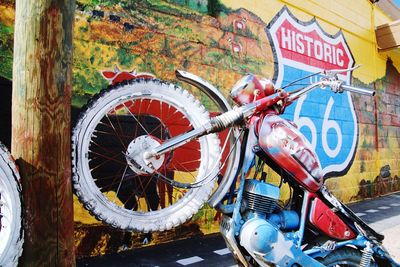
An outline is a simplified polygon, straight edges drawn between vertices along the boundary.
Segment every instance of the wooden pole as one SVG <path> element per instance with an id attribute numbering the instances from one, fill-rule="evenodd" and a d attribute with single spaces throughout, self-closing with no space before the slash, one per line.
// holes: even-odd
<path id="1" fill-rule="evenodd" d="M 72 40 L 75 0 L 16 0 L 16 9 L 14 45 L 13 80 L 12 109 L 12 153 L 16 160 L 21 172 L 24 198 L 24 223 L 25 235 L 24 252 L 19 264 L 25 266 L 75 266 L 73 232 L 74 234 L 72 191 L 70 179 L 71 174 L 70 151 L 71 90 Z"/>

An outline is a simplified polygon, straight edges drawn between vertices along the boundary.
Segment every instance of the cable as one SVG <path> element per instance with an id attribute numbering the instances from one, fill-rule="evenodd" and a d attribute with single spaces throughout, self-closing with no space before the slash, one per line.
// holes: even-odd
<path id="1" fill-rule="evenodd" d="M 301 78 L 295 80 L 282 87 L 281 89 L 284 89 L 294 84 L 299 81 L 315 76 L 320 74 L 324 72 L 321 71 L 320 72 L 314 73 Z"/>

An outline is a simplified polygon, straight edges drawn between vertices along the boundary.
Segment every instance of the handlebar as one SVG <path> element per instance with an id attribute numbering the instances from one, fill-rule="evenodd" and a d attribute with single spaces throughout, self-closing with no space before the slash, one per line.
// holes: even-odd
<path id="1" fill-rule="evenodd" d="M 321 71 L 322 74 L 329 77 L 332 77 L 338 74 L 352 71 L 362 66 L 360 64 L 353 67 L 346 69 L 335 69 L 325 70 Z"/>
<path id="2" fill-rule="evenodd" d="M 336 93 L 342 93 L 345 91 L 371 96 L 375 96 L 375 91 L 365 88 L 360 88 L 343 84 L 343 81 L 335 79 L 323 79 L 320 81 L 312 84 L 293 93 L 289 93 L 282 91 L 266 97 L 254 102 L 222 114 L 212 119 L 207 130 L 210 132 L 218 132 L 230 126 L 240 123 L 245 119 L 277 103 L 281 100 L 288 105 L 289 105 L 303 95 L 318 87 L 331 87 L 332 91 Z"/>
<path id="3" fill-rule="evenodd" d="M 346 91 L 371 96 L 375 96 L 375 91 L 368 89 L 355 87 L 343 84 L 343 81 L 338 80 L 336 76 L 328 76 L 328 78 L 324 78 L 317 82 L 291 93 L 286 92 L 283 90 L 279 91 L 272 95 L 270 95 L 256 101 L 228 111 L 218 116 L 213 118 L 205 124 L 200 127 L 180 136 L 176 136 L 152 150 L 145 153 L 145 160 L 155 156 L 163 154 L 194 139 L 210 133 L 219 132 L 231 126 L 240 124 L 246 119 L 276 104 L 284 106 L 290 105 L 292 103 L 303 95 L 319 87 L 323 88 L 328 86 L 336 93 Z M 343 72 L 343 70 L 337 71 L 332 69 L 329 74 L 338 72 Z"/>
<path id="4" fill-rule="evenodd" d="M 342 93 L 347 91 L 364 95 L 371 96 L 375 96 L 375 91 L 367 88 L 360 88 L 344 84 L 344 82 L 338 79 L 337 75 L 341 73 L 352 71 L 361 66 L 359 65 L 346 69 L 340 69 L 326 70 L 319 72 L 321 74 L 325 77 L 318 81 L 294 92 L 288 93 L 282 90 L 272 95 L 265 97 L 254 102 L 240 107 L 220 115 L 212 119 L 210 125 L 208 123 L 207 132 L 218 132 L 232 125 L 236 125 L 252 115 L 278 103 L 281 101 L 285 106 L 289 105 L 302 96 L 318 87 L 324 88 L 325 87 L 330 87 L 334 93 Z"/>
<path id="5" fill-rule="evenodd" d="M 365 95 L 369 96 L 373 96 L 375 95 L 375 91 L 370 89 L 364 88 L 360 88 L 342 84 L 341 87 L 343 90 L 356 93 Z"/>

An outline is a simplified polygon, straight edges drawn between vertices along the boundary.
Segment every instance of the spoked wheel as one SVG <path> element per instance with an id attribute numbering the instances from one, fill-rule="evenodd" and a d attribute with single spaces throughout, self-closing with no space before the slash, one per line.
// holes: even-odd
<path id="1" fill-rule="evenodd" d="M 359 267 L 361 262 L 362 254 L 360 251 L 353 248 L 346 247 L 346 248 L 339 249 L 335 251 L 334 251 L 324 258 L 319 261 L 328 267 Z M 369 266 L 373 267 L 377 266 L 375 262 L 371 261 L 371 262 Z"/>
<path id="2" fill-rule="evenodd" d="M 189 186 L 217 176 L 219 168 L 220 143 L 217 135 L 211 134 L 189 142 L 157 158 L 145 159 L 144 153 L 162 144 L 167 140 L 199 127 L 210 119 L 206 109 L 186 91 L 172 85 L 156 80 L 134 80 L 102 92 L 88 104 L 74 128 L 73 137 L 73 181 L 77 196 L 88 210 L 100 220 L 117 228 L 149 232 L 169 229 L 186 221 L 206 202 L 215 184 L 213 180 L 198 187 Z"/>
<path id="3" fill-rule="evenodd" d="M 23 236 L 23 232 L 21 228 L 21 191 L 19 183 L 20 178 L 14 163 L 10 155 L 4 146 L 0 142 L 0 266 L 17 266 L 18 259 L 22 252 Z"/>

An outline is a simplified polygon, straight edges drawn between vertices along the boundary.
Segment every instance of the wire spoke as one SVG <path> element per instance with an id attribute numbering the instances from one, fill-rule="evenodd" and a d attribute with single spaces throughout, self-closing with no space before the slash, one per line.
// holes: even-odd
<path id="1" fill-rule="evenodd" d="M 148 136 L 149 134 L 147 130 L 140 122 L 136 117 L 130 110 L 130 109 L 126 107 L 125 103 L 123 103 L 124 107 L 127 109 L 130 114 L 139 125 L 146 133 Z"/>
<path id="2" fill-rule="evenodd" d="M 183 165 L 192 163 L 201 162 L 201 160 L 200 159 L 197 159 L 193 160 L 181 162 L 179 163 Z"/>
<path id="3" fill-rule="evenodd" d="M 140 119 L 140 113 L 142 105 L 143 100 L 141 98 L 139 106 L 138 119 Z M 136 137 L 138 133 L 138 127 L 137 124 L 135 128 L 135 132 L 134 136 Z M 135 105 L 136 105 L 136 101 L 135 103 L 132 104 Z"/>
<path id="4" fill-rule="evenodd" d="M 93 141 L 95 140 L 90 140 L 90 143 L 96 145 L 96 147 L 100 148 L 102 150 L 108 154 L 114 154 L 113 151 L 114 150 L 111 150 L 101 145 L 97 142 Z M 92 149 L 88 152 L 92 152 L 93 151 Z"/>
<path id="5" fill-rule="evenodd" d="M 124 165 L 127 163 L 119 160 L 115 158 L 120 155 L 116 154 L 115 155 L 111 157 L 103 154 L 98 153 L 94 151 L 90 151 L 92 155 L 93 154 L 99 156 L 99 157 L 107 159 L 109 161 L 111 161 L 119 163 Z M 96 167 L 98 167 L 97 165 Z"/>
<path id="6" fill-rule="evenodd" d="M 174 168 L 178 169 L 175 164 L 176 163 L 178 163 L 179 167 L 180 167 L 185 170 L 185 172 L 190 174 L 190 177 L 191 175 L 194 179 L 194 181 L 196 181 L 196 177 L 192 174 L 193 173 L 189 171 L 186 167 L 182 165 L 178 162 L 175 161 L 173 165 Z"/>
<path id="7" fill-rule="evenodd" d="M 157 171 L 155 171 L 158 175 L 157 179 L 160 181 L 163 181 L 166 186 L 171 186 L 172 188 L 180 193 L 184 194 L 186 193 L 186 189 L 181 189 L 175 186 L 172 186 L 169 182 L 174 180 L 167 177 L 161 173 Z M 172 194 L 172 198 L 177 199 L 179 198 L 175 198 Z"/>
<path id="8" fill-rule="evenodd" d="M 142 193 L 146 194 L 146 190 L 148 187 L 150 183 L 154 176 L 154 174 L 153 174 L 149 177 L 145 177 L 149 179 L 146 180 L 148 180 L 145 186 L 143 188 L 142 184 L 143 186 L 142 181 L 142 179 L 140 179 L 140 185 L 142 186 L 140 186 L 142 190 Z"/>
<path id="9" fill-rule="evenodd" d="M 119 134 L 111 121 L 111 120 L 108 115 L 107 113 L 106 115 L 105 115 L 107 119 L 110 123 L 110 125 L 113 129 L 121 144 L 124 148 L 126 151 L 127 149 L 127 148 L 125 144 L 123 142 L 119 135 Z"/>
<path id="10" fill-rule="evenodd" d="M 106 135 L 114 136 L 116 135 L 111 132 L 104 131 L 98 130 L 93 131 L 96 133 L 101 133 L 99 134 Z M 125 138 L 132 138 L 132 136 L 128 135 L 127 135 L 121 134 L 123 135 L 119 135 Z"/>
<path id="11" fill-rule="evenodd" d="M 100 188 L 103 189 L 111 188 L 111 191 L 114 185 L 119 184 L 119 181 L 115 181 L 117 180 L 117 176 L 113 175 L 114 176 L 109 176 L 101 177 L 95 180 L 97 181 L 101 181 L 103 179 L 110 178 L 114 177 L 113 181 L 102 187 Z M 122 181 L 126 182 L 131 181 L 140 176 L 138 175 L 134 175 L 132 176 L 128 176 L 128 178 L 124 178 L 124 180 Z"/>
<path id="12" fill-rule="evenodd" d="M 113 203 L 114 202 L 115 204 L 115 199 L 118 195 L 119 191 L 121 187 L 122 181 L 124 180 L 125 174 L 127 170 L 128 166 L 126 166 L 120 180 L 117 190 L 115 195 Z"/>
<path id="13" fill-rule="evenodd" d="M 150 132 L 151 135 L 152 133 L 160 128 L 168 122 L 175 114 L 179 112 L 178 110 L 174 110 L 176 111 L 167 118 L 162 120 L 163 123 L 159 125 Z M 181 118 L 185 118 L 182 114 Z M 189 127 L 191 125 L 190 123 Z"/>
<path id="14" fill-rule="evenodd" d="M 123 137 L 125 142 L 124 141 L 124 145 L 125 143 L 129 144 L 132 139 L 133 139 L 132 136 L 129 136 L 128 141 L 126 137 L 128 137 L 125 134 L 125 132 L 122 127 L 119 119 L 119 115 L 117 115 L 116 120 L 117 120 L 118 126 L 121 131 L 119 131 L 123 134 L 119 135 L 122 139 Z"/>

